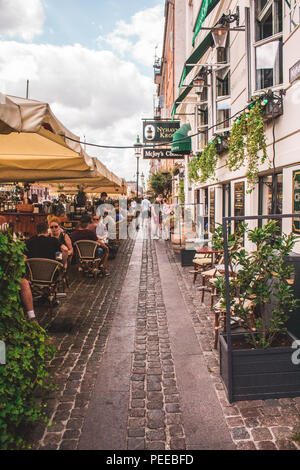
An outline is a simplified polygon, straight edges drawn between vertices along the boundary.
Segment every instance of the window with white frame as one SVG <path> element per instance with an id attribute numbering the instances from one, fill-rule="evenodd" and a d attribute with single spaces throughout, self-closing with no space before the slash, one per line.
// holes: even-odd
<path id="1" fill-rule="evenodd" d="M 217 52 L 217 61 L 220 65 L 220 66 L 215 72 L 216 96 L 216 113 L 217 129 L 224 129 L 229 128 L 230 124 L 231 103 L 230 94 L 230 67 L 225 64 L 229 64 L 229 42 L 227 39 L 227 44 L 225 48 L 220 48 Z M 224 66 L 221 65 L 222 64 L 223 62 Z"/>
<path id="2" fill-rule="evenodd" d="M 282 8 L 283 0 L 255 0 L 255 41 L 254 45 L 255 51 L 255 60 L 256 82 L 255 86 L 257 90 L 268 88 L 282 83 L 283 79 L 282 44 Z"/>

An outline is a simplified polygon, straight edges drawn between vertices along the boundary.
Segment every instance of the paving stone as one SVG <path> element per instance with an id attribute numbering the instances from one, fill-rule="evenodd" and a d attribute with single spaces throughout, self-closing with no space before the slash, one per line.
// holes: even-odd
<path id="1" fill-rule="evenodd" d="M 246 428 L 244 427 L 237 427 L 231 429 L 232 436 L 234 440 L 241 440 L 250 439 L 250 436 Z"/>
<path id="2" fill-rule="evenodd" d="M 271 441 L 262 441 L 257 443 L 257 446 L 259 450 L 275 450 L 277 449 L 275 444 Z"/>
<path id="3" fill-rule="evenodd" d="M 145 433 L 145 428 L 143 427 L 139 428 L 130 428 L 128 431 L 128 436 L 131 437 L 144 437 Z"/>
<path id="4" fill-rule="evenodd" d="M 186 445 L 185 440 L 184 438 L 172 438 L 170 442 L 170 449 L 173 450 L 184 450 L 186 449 Z"/>
<path id="5" fill-rule="evenodd" d="M 271 427 L 271 430 L 274 435 L 278 440 L 290 438 L 292 433 L 291 429 L 287 427 L 277 426 L 279 427 Z"/>
<path id="6" fill-rule="evenodd" d="M 256 448 L 255 444 L 251 441 L 238 441 L 236 445 L 237 446 L 237 450 L 245 450 L 243 451 L 250 450 L 256 450 Z"/>
<path id="7" fill-rule="evenodd" d="M 173 414 L 167 414 L 166 417 L 166 424 L 169 425 L 177 425 L 181 424 L 182 421 L 181 414 L 176 414 L 171 413 Z"/>
<path id="8" fill-rule="evenodd" d="M 154 431 L 148 431 L 146 434 L 146 439 L 150 441 L 165 441 L 166 437 L 165 432 L 162 430 L 156 430 Z"/>
<path id="9" fill-rule="evenodd" d="M 129 426 L 129 428 L 139 428 L 144 427 L 146 423 L 146 419 L 144 418 L 129 418 L 128 424 Z"/>
<path id="10" fill-rule="evenodd" d="M 145 405 L 145 400 L 137 399 L 133 399 L 131 402 L 131 407 L 134 408 L 143 408 Z"/>
<path id="11" fill-rule="evenodd" d="M 240 417 L 230 417 L 225 419 L 229 427 L 240 427 L 244 425 L 244 422 L 242 418 Z"/>
<path id="12" fill-rule="evenodd" d="M 46 435 L 45 439 L 44 437 L 44 446 L 56 445 L 57 444 L 61 441 L 61 433 L 53 433 L 49 432 Z"/>
<path id="13" fill-rule="evenodd" d="M 170 425 L 169 428 L 169 432 L 171 437 L 179 437 L 183 436 L 183 429 L 181 425 Z"/>
<path id="14" fill-rule="evenodd" d="M 258 428 L 260 427 L 250 430 L 254 441 L 265 441 L 272 440 L 272 435 L 269 430 L 268 428 Z"/>
<path id="15" fill-rule="evenodd" d="M 144 450 L 145 448 L 145 441 L 144 439 L 134 438 L 129 438 L 127 444 L 127 449 L 130 450 Z"/>
<path id="16" fill-rule="evenodd" d="M 288 440 L 277 440 L 276 442 L 275 440 L 276 447 L 277 445 L 278 450 L 298 450 L 296 446 L 292 441 Z"/>
<path id="17" fill-rule="evenodd" d="M 180 405 L 175 403 L 169 403 L 171 404 L 166 404 L 166 409 L 167 413 L 176 413 L 180 412 Z"/>
<path id="18" fill-rule="evenodd" d="M 146 449 L 149 450 L 165 450 L 165 443 L 163 442 L 156 441 L 152 442 L 148 442 L 146 446 Z"/>

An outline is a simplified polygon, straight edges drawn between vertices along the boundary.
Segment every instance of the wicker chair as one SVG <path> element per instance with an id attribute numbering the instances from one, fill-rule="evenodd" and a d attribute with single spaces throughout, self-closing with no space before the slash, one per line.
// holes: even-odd
<path id="1" fill-rule="evenodd" d="M 96 241 L 86 240 L 81 240 L 74 243 L 75 248 L 76 246 L 76 251 L 78 258 L 78 270 L 86 274 L 93 275 L 95 279 L 101 271 L 101 264 L 102 258 L 97 258 L 96 251 L 99 245 Z"/>
<path id="2" fill-rule="evenodd" d="M 41 258 L 32 258 L 26 260 L 27 273 L 29 282 L 31 287 L 32 291 L 34 297 L 40 296 L 48 298 L 51 308 L 55 304 L 59 286 L 62 280 L 63 274 L 63 266 L 60 262 L 53 260 Z"/>

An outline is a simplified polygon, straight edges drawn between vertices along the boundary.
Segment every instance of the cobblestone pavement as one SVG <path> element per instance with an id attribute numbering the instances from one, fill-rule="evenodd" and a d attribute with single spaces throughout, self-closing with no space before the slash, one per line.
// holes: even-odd
<path id="1" fill-rule="evenodd" d="M 48 330 L 58 351 L 55 358 L 50 362 L 50 370 L 59 389 L 52 393 L 47 403 L 47 413 L 52 425 L 46 428 L 42 425 L 36 427 L 30 436 L 33 448 L 41 450 L 76 449 L 86 413 L 108 338 L 112 321 L 114 316 L 134 245 L 134 240 L 127 240 L 122 243 L 116 259 L 110 262 L 111 277 L 98 279 L 86 278 L 77 275 L 72 281 L 66 301 L 62 301 L 60 306 L 54 315 L 50 315 L 45 308 L 37 311 L 37 316 L 41 325 Z"/>
<path id="2" fill-rule="evenodd" d="M 175 449 L 185 449 L 186 445 L 181 413 L 180 399 L 176 381 L 174 363 L 171 351 L 168 324 L 158 269 L 158 263 L 154 245 L 152 241 L 146 239 L 143 244 L 143 252 L 138 301 L 135 342 L 131 380 L 129 412 L 127 436 L 127 449 L 147 449 L 152 450 Z"/>
<path id="3" fill-rule="evenodd" d="M 300 397 L 288 399 L 289 398 L 249 401 L 243 401 L 230 404 L 227 399 L 224 388 L 219 375 L 219 359 L 218 352 L 213 349 L 214 337 L 214 319 L 209 307 L 201 302 L 201 296 L 200 291 L 196 289 L 192 282 L 193 276 L 190 272 L 192 267 L 182 267 L 170 243 L 167 247 L 169 259 L 176 268 L 178 282 L 188 310 L 191 316 L 196 334 L 204 356 L 220 403 L 234 442 L 239 450 L 300 450 L 300 445 L 292 440 L 292 436 L 297 425 L 300 421 Z"/>
<path id="4" fill-rule="evenodd" d="M 164 242 L 125 240 L 122 244 L 116 259 L 110 263 L 111 277 L 94 280 L 77 275 L 73 278 L 67 298 L 56 311 L 55 315 L 50 316 L 46 309 L 38 311 L 38 318 L 41 324 L 48 329 L 58 350 L 57 355 L 49 365 L 59 389 L 52 393 L 48 401 L 47 412 L 52 424 L 49 428 L 41 425 L 34 429 L 30 436 L 34 449 L 60 450 L 93 448 L 100 449 L 109 449 L 112 442 L 117 446 L 113 449 L 142 450 L 178 450 L 191 449 L 191 435 L 198 426 L 222 434 L 217 425 L 221 421 L 230 441 L 238 449 L 297 449 L 297 444 L 291 440 L 293 429 L 299 420 L 300 398 L 248 402 L 228 403 L 219 374 L 218 353 L 213 348 L 213 317 L 208 307 L 200 304 L 200 292 L 193 287 L 190 269 L 181 267 L 170 243 Z M 176 275 L 179 295 L 194 338 L 194 347 L 205 361 L 203 368 L 207 377 L 211 379 L 210 392 L 213 396 L 215 388 L 221 420 L 208 423 L 205 409 L 199 424 L 196 411 L 192 426 L 187 420 L 187 407 L 192 413 L 205 390 L 197 389 L 195 404 L 187 404 L 184 389 L 189 385 L 183 379 L 174 338 L 174 315 L 170 315 L 166 292 L 166 276 L 160 279 L 161 267 L 157 255 L 163 252 L 165 260 Z M 189 340 L 185 330 L 182 335 L 181 344 Z M 213 442 L 213 436 L 205 436 L 206 440 Z"/>

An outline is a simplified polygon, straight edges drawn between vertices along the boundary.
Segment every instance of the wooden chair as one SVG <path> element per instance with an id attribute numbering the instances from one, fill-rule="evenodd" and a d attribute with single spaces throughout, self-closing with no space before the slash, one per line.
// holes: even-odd
<path id="1" fill-rule="evenodd" d="M 211 254 L 206 253 L 202 254 L 197 254 L 197 252 L 193 260 L 194 268 L 192 272 L 194 276 L 193 279 L 193 284 L 195 284 L 198 274 L 207 269 L 207 268 L 212 266 L 212 258 Z"/>
<path id="2" fill-rule="evenodd" d="M 101 266 L 102 258 L 97 257 L 97 248 L 100 246 L 97 242 L 89 240 L 81 240 L 74 243 L 78 259 L 78 270 L 83 273 L 89 275 L 93 275 L 95 279 L 101 271 Z"/>
<path id="3" fill-rule="evenodd" d="M 62 280 L 63 272 L 63 266 L 60 262 L 53 260 L 41 258 L 32 258 L 26 260 L 27 274 L 33 296 L 34 297 L 40 296 L 45 297 L 49 300 L 50 307 L 52 308 L 55 304 L 59 286 Z"/>
<path id="4" fill-rule="evenodd" d="M 223 328 L 223 331 L 226 331 L 226 308 L 221 306 L 221 301 L 218 301 L 213 308 L 215 315 L 214 341 L 214 348 L 217 349 L 219 332 L 220 328 Z M 243 306 L 244 309 L 249 308 L 249 314 L 250 324 L 251 328 L 255 329 L 255 318 L 253 308 L 253 301 L 250 299 L 245 299 Z M 237 316 L 234 311 L 234 306 L 239 304 L 239 299 L 235 298 L 234 300 L 234 304 L 231 308 L 232 308 L 231 315 L 231 326 L 239 326 L 243 327 L 243 319 Z"/>

